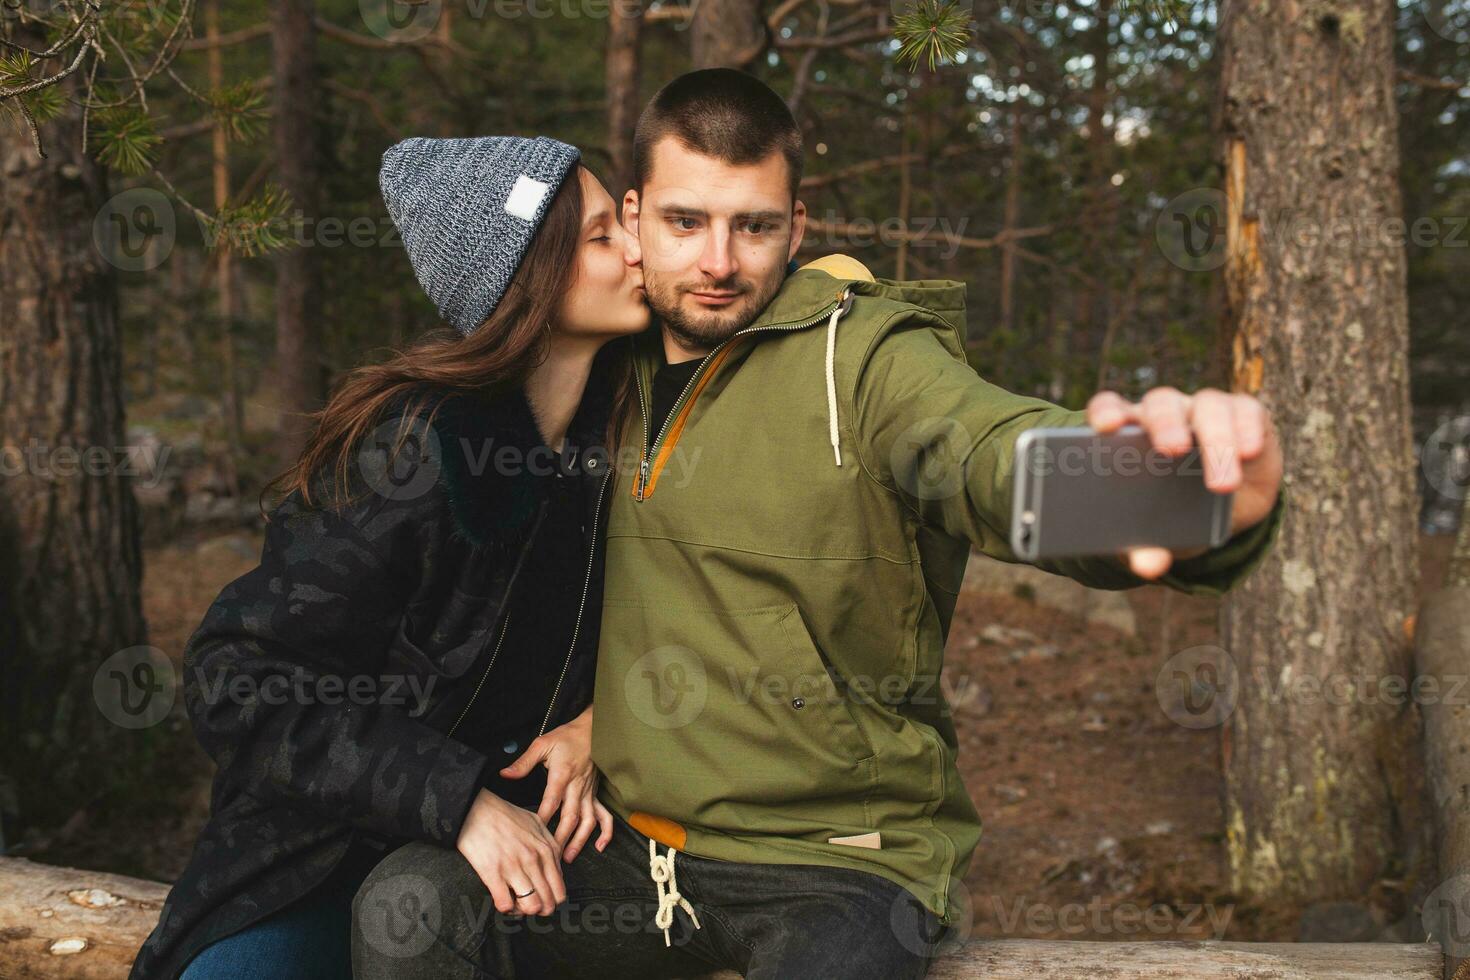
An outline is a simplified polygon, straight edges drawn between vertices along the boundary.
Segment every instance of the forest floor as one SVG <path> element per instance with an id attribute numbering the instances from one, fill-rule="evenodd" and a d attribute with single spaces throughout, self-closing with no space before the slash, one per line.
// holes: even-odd
<path id="1" fill-rule="evenodd" d="M 1125 593 L 1137 622 L 1134 636 L 1011 596 L 967 593 L 960 598 L 946 656 L 946 690 L 967 692 L 956 709 L 963 777 L 984 823 L 983 837 L 965 882 L 974 936 L 1089 940 L 1222 938 L 1241 941 L 1294 941 L 1300 910 L 1239 903 L 1228 891 L 1223 852 L 1218 729 L 1190 729 L 1169 721 L 1154 694 L 1155 677 L 1168 655 L 1158 652 L 1166 616 L 1170 650 L 1217 642 L 1218 602 L 1151 587 Z M 126 798 L 100 798 L 45 841 L 29 842 L 23 853 L 35 860 L 170 881 L 182 871 L 208 809 L 212 763 L 198 746 L 178 703 L 154 766 L 159 781 Z M 196 535 L 145 553 L 144 604 L 153 644 L 178 661 L 190 634 L 222 586 L 256 565 L 260 544 L 259 534 Z M 1422 537 L 1424 592 L 1442 582 L 1452 536 Z M 1023 654 L 981 636 L 992 623 L 1033 634 L 1041 654 Z"/>

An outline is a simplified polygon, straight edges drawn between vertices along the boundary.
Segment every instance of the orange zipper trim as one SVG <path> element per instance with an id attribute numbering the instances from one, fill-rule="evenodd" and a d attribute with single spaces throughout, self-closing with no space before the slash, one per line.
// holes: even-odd
<path id="1" fill-rule="evenodd" d="M 736 345 L 732 344 L 715 356 L 707 366 L 704 374 L 691 392 L 667 433 L 650 470 L 646 487 L 642 488 L 642 499 L 646 500 L 654 492 L 659 475 L 667 463 L 678 441 L 694 403 L 720 366 Z M 632 495 L 637 499 L 640 494 L 640 489 L 635 480 Z"/>

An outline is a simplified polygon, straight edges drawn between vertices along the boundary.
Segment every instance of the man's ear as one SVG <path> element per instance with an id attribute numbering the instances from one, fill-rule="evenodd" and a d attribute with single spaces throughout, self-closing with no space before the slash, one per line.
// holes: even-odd
<path id="1" fill-rule="evenodd" d="M 788 263 L 793 260 L 801 245 L 804 234 L 806 221 L 806 210 L 803 201 L 797 200 L 794 205 L 793 211 L 792 230 L 788 255 Z"/>
<path id="2" fill-rule="evenodd" d="M 622 222 L 624 229 L 636 237 L 639 232 L 639 196 L 637 190 L 630 189 L 625 192 L 622 204 Z"/>

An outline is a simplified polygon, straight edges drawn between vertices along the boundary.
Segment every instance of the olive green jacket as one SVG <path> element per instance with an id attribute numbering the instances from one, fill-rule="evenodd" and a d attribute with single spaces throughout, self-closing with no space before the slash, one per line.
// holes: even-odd
<path id="1" fill-rule="evenodd" d="M 964 359 L 964 283 L 838 278 L 810 265 L 791 274 L 757 322 L 709 354 L 659 432 L 633 432 L 643 465 L 619 468 L 609 520 L 605 595 L 596 683 L 593 758 L 603 774 L 603 801 L 644 833 L 692 855 L 738 862 L 820 864 L 872 872 L 903 885 L 946 922 L 956 921 L 951 890 L 962 878 L 981 835 L 981 822 L 956 766 L 957 740 L 941 661 L 970 549 L 1016 562 L 1008 543 L 1014 440 L 1032 426 L 1084 426 L 1085 413 L 1007 391 L 977 375 Z M 1249 574 L 1275 539 L 1286 503 L 1284 490 L 1268 518 L 1206 554 L 1174 564 L 1161 582 L 1191 595 L 1219 595 Z M 1119 589 L 1148 584 L 1112 556 L 1038 562 L 1041 567 L 1096 588 Z M 636 372 L 645 430 L 652 376 L 664 360 L 657 330 L 639 337 Z"/>

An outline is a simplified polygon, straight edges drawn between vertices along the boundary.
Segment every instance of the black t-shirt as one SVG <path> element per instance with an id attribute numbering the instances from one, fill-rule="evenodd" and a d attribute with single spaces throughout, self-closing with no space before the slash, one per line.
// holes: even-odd
<path id="1" fill-rule="evenodd" d="M 652 406 L 652 416 L 650 420 L 650 440 L 656 439 L 671 409 L 689 383 L 703 361 L 703 357 L 696 357 L 672 365 L 667 363 L 656 372 L 653 383 Z"/>

